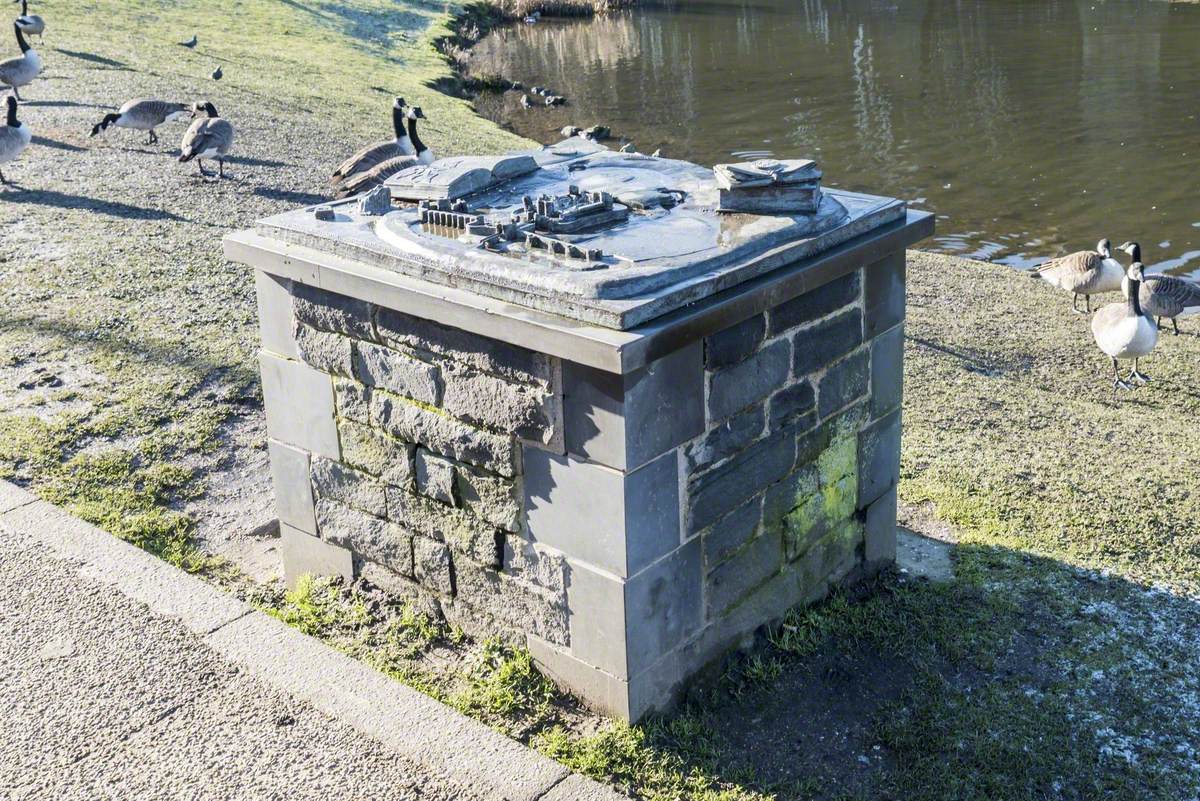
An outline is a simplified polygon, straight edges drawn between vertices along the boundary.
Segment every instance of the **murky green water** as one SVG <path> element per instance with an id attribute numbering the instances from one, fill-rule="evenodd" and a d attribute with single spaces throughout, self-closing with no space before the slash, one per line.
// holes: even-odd
<path id="1" fill-rule="evenodd" d="M 567 95 L 566 107 L 522 109 L 519 92 L 479 98 L 479 110 L 533 139 L 554 142 L 562 125 L 604 123 L 639 150 L 711 164 L 749 153 L 813 157 L 821 161 L 829 184 L 902 197 L 939 215 L 938 235 L 926 248 L 1024 266 L 1063 252 L 1091 246 L 1101 237 L 1140 240 L 1145 262 L 1178 272 L 1200 271 L 1200 5 L 1160 2 L 1064 2 L 1060 0 L 684 0 L 596 21 L 548 21 L 500 30 L 476 46 L 473 72 L 491 72 Z"/>

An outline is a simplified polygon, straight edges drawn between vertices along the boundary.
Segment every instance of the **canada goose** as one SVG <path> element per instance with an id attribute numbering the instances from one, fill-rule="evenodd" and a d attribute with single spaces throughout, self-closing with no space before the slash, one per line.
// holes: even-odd
<path id="1" fill-rule="evenodd" d="M 102 120 L 93 127 L 90 136 L 94 137 L 110 126 L 114 126 L 149 132 L 147 144 L 156 144 L 158 140 L 155 128 L 167 122 L 173 122 L 189 115 L 191 109 L 185 104 L 147 98 L 136 98 L 127 102 L 115 113 L 106 114 Z"/>
<path id="2" fill-rule="evenodd" d="M 1094 338 L 1101 350 L 1111 358 L 1114 372 L 1113 389 L 1130 389 L 1130 382 L 1145 384 L 1149 379 L 1138 371 L 1138 360 L 1151 352 L 1157 343 L 1158 330 L 1155 324 L 1144 312 L 1140 303 L 1140 286 L 1145 277 L 1142 263 L 1134 261 L 1127 270 L 1122 285 L 1125 302 L 1106 305 L 1095 313 L 1091 325 Z M 1118 360 L 1134 360 L 1133 368 L 1123 381 L 1120 376 Z"/>
<path id="3" fill-rule="evenodd" d="M 218 65 L 211 73 L 211 78 L 216 81 L 220 81 L 223 76 L 223 72 L 222 67 Z"/>
<path id="4" fill-rule="evenodd" d="M 234 128 L 228 121 L 220 118 L 212 102 L 193 103 L 192 112 L 194 117 L 202 113 L 206 115 L 195 118 L 182 138 L 179 162 L 185 162 L 196 159 L 200 175 L 208 177 L 202 165 L 202 159 L 216 159 L 219 165 L 218 176 L 223 178 L 223 160 L 230 150 L 234 139 Z"/>
<path id="5" fill-rule="evenodd" d="M 382 161 L 368 169 L 351 175 L 342 182 L 336 194 L 336 198 L 344 198 L 361 193 L 382 184 L 395 173 L 419 164 L 431 164 L 434 160 L 433 154 L 420 139 L 416 131 L 417 119 L 425 119 L 421 107 L 410 107 L 406 113 L 408 128 L 408 136 L 415 150 L 414 154 L 393 157 Z"/>
<path id="6" fill-rule="evenodd" d="M 1078 312 L 1077 301 L 1080 294 L 1086 297 L 1086 313 L 1090 313 L 1090 295 L 1120 290 L 1125 272 L 1119 261 L 1112 257 L 1111 244 L 1108 239 L 1101 239 L 1095 251 L 1078 251 L 1050 261 L 1039 267 L 1033 275 L 1057 287 L 1074 293 L 1073 310 Z"/>
<path id="7" fill-rule="evenodd" d="M 22 56 L 6 59 L 0 62 L 0 84 L 5 84 L 12 87 L 13 95 L 20 101 L 18 87 L 26 86 L 34 80 L 42 69 L 42 61 L 36 51 L 29 46 L 24 37 L 20 25 L 14 22 L 14 29 L 18 44 L 22 52 Z"/>
<path id="8" fill-rule="evenodd" d="M 21 4 L 21 15 L 15 21 L 17 25 L 22 31 L 28 35 L 38 35 L 39 39 L 43 38 L 45 27 L 44 19 L 39 15 L 31 15 L 28 13 L 27 0 L 20 0 Z"/>
<path id="9" fill-rule="evenodd" d="M 404 98 L 396 97 L 392 107 L 392 119 L 395 139 L 379 142 L 362 148 L 340 164 L 330 178 L 330 184 L 337 184 L 358 173 L 367 171 L 386 160 L 415 154 L 415 150 L 409 138 L 405 127 L 406 113 L 406 104 Z"/>
<path id="10" fill-rule="evenodd" d="M 431 150 L 420 139 L 417 133 L 416 126 L 417 120 L 426 119 L 420 107 L 411 107 L 407 112 L 408 126 L 408 136 L 414 149 L 414 154 L 418 162 L 422 164 L 432 164 L 435 158 Z"/>
<path id="11" fill-rule="evenodd" d="M 190 40 L 182 42 L 178 42 L 179 45 L 189 49 L 193 49 L 197 46 L 198 40 L 197 36 L 194 33 Z"/>
<path id="12" fill-rule="evenodd" d="M 1177 317 L 1200 314 L 1200 284 L 1179 277 L 1164 275 L 1146 276 L 1140 288 L 1139 300 L 1146 314 L 1156 319 L 1156 323 L 1161 327 L 1161 318 L 1165 317 L 1171 319 L 1174 334 L 1179 335 Z M 1136 242 L 1126 242 L 1117 248 L 1130 255 L 1133 261 L 1140 262 L 1140 245 Z"/>
<path id="13" fill-rule="evenodd" d="M 32 135 L 28 126 L 20 122 L 17 118 L 18 103 L 15 97 L 10 96 L 6 99 L 7 107 L 7 117 L 4 125 L 0 126 L 0 165 L 15 161 L 31 141 Z M 0 184 L 9 184 L 0 170 Z"/>

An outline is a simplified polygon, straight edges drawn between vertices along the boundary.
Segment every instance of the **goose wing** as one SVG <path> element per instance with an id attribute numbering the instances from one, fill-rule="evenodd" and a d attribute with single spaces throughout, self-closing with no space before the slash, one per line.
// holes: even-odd
<path id="1" fill-rule="evenodd" d="M 118 114 L 127 114 L 140 120 L 154 123 L 155 125 L 163 123 L 170 115 L 179 113 L 187 110 L 185 104 L 149 98 L 136 98 L 127 102 L 118 110 Z"/>
<path id="2" fill-rule="evenodd" d="M 364 147 L 341 163 L 330 177 L 330 184 L 337 184 L 358 173 L 369 171 L 385 161 L 394 158 L 400 157 L 405 154 L 395 140 L 377 142 Z"/>
<path id="3" fill-rule="evenodd" d="M 191 157 L 217 147 L 219 140 L 218 127 L 212 124 L 224 121 L 207 118 L 200 118 L 193 121 L 184 135 L 181 144 L 181 152 L 183 156 Z"/>
<path id="4" fill-rule="evenodd" d="M 0 163 L 6 163 L 12 161 L 22 152 L 29 142 L 29 138 L 22 136 L 21 129 L 4 125 L 0 129 Z"/>
<path id="5" fill-rule="evenodd" d="M 1149 312 L 1157 316 L 1176 317 L 1186 309 L 1200 306 L 1200 284 L 1173 276 L 1159 275 L 1161 276 L 1148 276 L 1140 286 L 1139 299 Z"/>
<path id="6" fill-rule="evenodd" d="M 1075 276 L 1080 277 L 1091 271 L 1098 269 L 1104 259 L 1095 251 L 1078 251 L 1050 261 L 1039 267 L 1037 272 L 1046 277 L 1056 277 L 1063 278 Z"/>
<path id="7" fill-rule="evenodd" d="M 349 177 L 341 186 L 337 193 L 337 198 L 343 198 L 358 194 L 381 184 L 394 174 L 402 170 L 419 163 L 415 157 L 409 156 L 398 156 L 381 162 L 369 170 L 357 173 Z"/>

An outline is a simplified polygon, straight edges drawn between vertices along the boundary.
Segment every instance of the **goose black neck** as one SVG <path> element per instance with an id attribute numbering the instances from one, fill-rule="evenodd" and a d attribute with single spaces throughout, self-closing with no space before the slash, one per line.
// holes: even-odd
<path id="1" fill-rule="evenodd" d="M 7 105 L 6 120 L 6 124 L 11 127 L 19 127 L 20 124 L 17 118 L 17 103 L 10 103 Z"/>
<path id="2" fill-rule="evenodd" d="M 24 37 L 20 28 L 21 27 L 14 22 L 14 29 L 19 47 L 23 53 L 27 53 L 31 49 Z"/>
<path id="3" fill-rule="evenodd" d="M 423 142 L 419 138 L 416 129 L 417 118 L 410 118 L 407 123 L 408 127 L 408 135 L 414 148 L 414 152 L 419 154 L 427 149 Z"/>
<path id="4" fill-rule="evenodd" d="M 1141 281 L 1131 277 L 1126 277 L 1125 281 L 1128 286 L 1127 293 L 1127 305 L 1132 314 L 1136 316 L 1141 316 L 1143 312 L 1140 303 L 1140 287 Z"/>
<path id="5" fill-rule="evenodd" d="M 204 108 L 209 118 L 215 118 L 219 117 L 219 113 L 213 104 L 210 102 L 205 104 Z"/>
<path id="6" fill-rule="evenodd" d="M 405 115 L 403 107 L 393 106 L 392 113 L 395 138 L 399 140 L 405 137 Z"/>
<path id="7" fill-rule="evenodd" d="M 1130 249 L 1130 255 L 1133 262 L 1140 262 L 1140 245 L 1136 244 L 1133 244 Z"/>
<path id="8" fill-rule="evenodd" d="M 27 4 L 28 0 L 22 0 L 21 5 L 21 16 L 27 16 L 28 14 Z"/>

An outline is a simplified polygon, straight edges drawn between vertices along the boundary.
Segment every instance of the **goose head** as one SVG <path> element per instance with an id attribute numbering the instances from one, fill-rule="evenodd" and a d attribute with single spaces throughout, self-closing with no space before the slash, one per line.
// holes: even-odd
<path id="1" fill-rule="evenodd" d="M 1096 251 L 1097 253 L 1104 258 L 1111 258 L 1112 254 L 1111 243 L 1109 239 L 1105 238 L 1097 242 Z"/>
<path id="2" fill-rule="evenodd" d="M 1133 262 L 1140 262 L 1140 245 L 1136 242 L 1128 241 L 1120 245 L 1118 249 L 1126 253 L 1131 256 Z"/>
<path id="3" fill-rule="evenodd" d="M 199 116 L 206 116 L 211 118 L 215 118 L 219 116 L 214 104 L 210 101 L 194 102 L 191 108 L 191 115 L 193 119 Z"/>
<path id="4" fill-rule="evenodd" d="M 408 108 L 407 117 L 410 119 L 426 119 L 420 106 L 412 106 Z"/>
<path id="5" fill-rule="evenodd" d="M 1126 278 L 1135 282 L 1141 282 L 1145 280 L 1144 267 L 1140 261 L 1135 261 L 1126 268 Z"/>
<path id="6" fill-rule="evenodd" d="M 407 106 L 405 99 L 398 96 L 394 99 L 393 108 L 398 110 L 403 109 Z"/>

